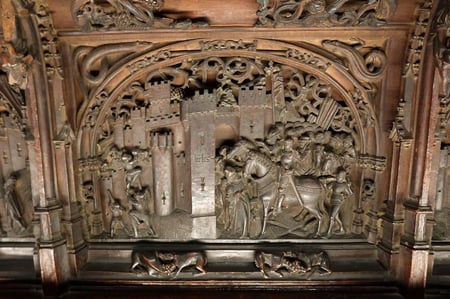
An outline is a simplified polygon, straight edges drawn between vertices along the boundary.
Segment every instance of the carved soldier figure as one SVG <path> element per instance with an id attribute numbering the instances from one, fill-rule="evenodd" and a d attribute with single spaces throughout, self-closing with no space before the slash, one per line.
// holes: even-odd
<path id="1" fill-rule="evenodd" d="M 142 189 L 142 185 L 140 179 L 140 175 L 142 171 L 140 167 L 136 165 L 138 161 L 137 160 L 134 156 L 128 153 L 123 153 L 122 158 L 123 163 L 126 170 L 126 189 L 128 190 L 132 187 L 136 186 L 139 190 Z"/>
<path id="2" fill-rule="evenodd" d="M 130 192 L 128 196 L 129 201 L 132 207 L 130 213 L 129 213 L 131 217 L 134 235 L 137 239 L 139 236 L 139 226 L 143 223 L 146 227 L 149 236 L 156 236 L 155 230 L 152 228 L 150 216 L 147 212 L 144 205 L 145 197 L 148 192 L 146 191 L 138 190 L 134 192 Z"/>
<path id="3" fill-rule="evenodd" d="M 21 231 L 25 230 L 26 226 L 23 217 L 21 208 L 17 196 L 15 188 L 17 180 L 17 178 L 13 173 L 6 181 L 4 185 L 4 197 L 6 213 L 7 217 L 10 222 L 12 228 L 17 231 Z"/>
<path id="4" fill-rule="evenodd" d="M 299 142 L 298 153 L 301 158 L 295 166 L 296 174 L 301 175 L 312 175 L 315 173 L 314 156 L 314 152 L 312 146 L 312 141 L 310 135 L 305 134 L 300 137 Z"/>
<path id="5" fill-rule="evenodd" d="M 122 206 L 119 199 L 113 198 L 113 197 L 110 190 L 108 190 L 110 196 L 110 200 L 109 205 L 112 215 L 110 225 L 110 237 L 113 238 L 116 234 L 116 229 L 122 229 L 127 233 L 125 234 L 130 235 L 130 233 L 123 221 L 123 212 L 127 210 Z"/>
<path id="6" fill-rule="evenodd" d="M 277 123 L 271 127 L 264 141 L 265 142 L 260 142 L 256 141 L 258 145 L 262 148 L 262 152 L 271 157 L 274 162 L 279 161 L 281 153 L 283 149 L 283 145 L 281 141 L 284 139 L 284 125 L 281 123 Z"/>
<path id="7" fill-rule="evenodd" d="M 346 179 L 346 173 L 344 169 L 339 169 L 336 176 L 336 181 L 332 182 L 330 186 L 331 190 L 331 202 L 330 223 L 328 231 L 328 236 L 332 235 L 334 230 L 333 230 L 335 222 L 338 224 L 338 233 L 345 233 L 344 227 L 340 218 L 340 211 L 341 207 L 344 202 L 349 196 L 353 194 L 349 184 Z"/>
<path id="8" fill-rule="evenodd" d="M 235 218 L 236 214 L 236 206 L 240 192 L 243 190 L 242 177 L 237 170 L 230 166 L 226 166 L 224 170 L 225 177 L 226 181 L 224 207 L 224 220 L 225 224 L 224 228 L 227 232 L 227 230 L 231 230 L 234 223 Z"/>

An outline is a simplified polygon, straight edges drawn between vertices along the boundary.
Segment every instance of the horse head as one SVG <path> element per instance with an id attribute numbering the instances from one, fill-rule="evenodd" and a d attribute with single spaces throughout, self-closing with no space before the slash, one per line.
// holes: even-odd
<path id="1" fill-rule="evenodd" d="M 256 148 L 256 147 L 250 140 L 244 139 L 242 139 L 236 143 L 228 155 L 228 159 L 236 161 L 238 164 L 242 164 L 246 162 L 248 158 L 247 156 L 250 151 L 251 150 Z"/>

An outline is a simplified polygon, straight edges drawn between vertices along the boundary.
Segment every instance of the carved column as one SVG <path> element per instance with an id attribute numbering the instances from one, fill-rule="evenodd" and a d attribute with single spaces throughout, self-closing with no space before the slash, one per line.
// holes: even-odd
<path id="1" fill-rule="evenodd" d="M 402 174 L 410 172 L 410 164 L 412 152 L 411 144 L 412 142 L 411 138 L 408 138 L 404 130 L 394 127 L 391 134 L 391 138 L 393 142 L 393 148 L 388 198 L 386 212 L 382 217 L 382 234 L 381 239 L 378 245 L 378 254 L 380 262 L 388 269 L 394 269 L 398 263 L 400 243 L 400 238 L 403 232 L 404 220 L 404 212 L 403 205 L 408 189 L 409 182 L 400 178 Z"/>
<path id="2" fill-rule="evenodd" d="M 36 192 L 32 196 L 38 200 L 34 213 L 40 217 L 40 233 L 37 243 L 37 254 L 39 262 L 40 274 L 45 294 L 55 294 L 61 285 L 66 282 L 70 274 L 70 269 L 67 257 L 67 250 L 66 241 L 61 231 L 61 204 L 56 192 L 55 177 L 56 179 L 53 142 L 54 136 L 53 110 L 49 107 L 52 92 L 47 82 L 49 66 L 43 53 L 34 58 L 35 62 L 31 67 L 26 96 L 27 102 L 30 106 L 28 118 L 34 140 L 30 142 L 32 153 L 30 150 L 30 170 L 32 178 L 32 190 Z M 47 30 L 52 33 L 52 24 L 47 22 L 44 26 L 39 26 L 40 21 L 51 19 L 46 10 L 46 6 L 42 3 L 35 3 L 33 15 L 20 2 L 15 0 L 16 10 L 20 12 L 19 17 L 27 44 L 40 49 L 44 42 L 48 41 L 48 36 L 42 40 L 40 35 L 42 30 Z"/>
<path id="3" fill-rule="evenodd" d="M 58 191 L 58 197 L 62 204 L 63 211 L 61 220 L 64 232 L 67 239 L 67 248 L 69 257 L 69 261 L 74 274 L 85 262 L 87 258 L 87 247 L 83 237 L 83 219 L 80 213 L 80 207 L 76 199 L 75 174 L 73 164 L 73 144 L 74 136 L 68 124 L 66 124 L 56 138 L 54 142 L 55 146 L 55 164 L 58 171 L 57 179 Z"/>
<path id="4" fill-rule="evenodd" d="M 412 116 L 412 133 L 413 139 L 409 194 L 404 203 L 405 215 L 404 233 L 401 238 L 399 251 L 400 255 L 398 267 L 396 272 L 399 279 L 406 287 L 414 289 L 421 289 L 425 287 L 429 263 L 429 256 L 431 236 L 431 225 L 429 218 L 432 212 L 429 195 L 429 187 L 435 142 L 434 137 L 438 112 L 438 102 L 433 100 L 433 81 L 435 69 L 432 52 L 432 42 L 428 41 L 424 47 L 422 54 L 421 68 L 414 94 L 412 98 L 413 111 Z M 430 10 L 424 9 L 419 12 L 423 22 L 427 22 L 430 15 Z"/>

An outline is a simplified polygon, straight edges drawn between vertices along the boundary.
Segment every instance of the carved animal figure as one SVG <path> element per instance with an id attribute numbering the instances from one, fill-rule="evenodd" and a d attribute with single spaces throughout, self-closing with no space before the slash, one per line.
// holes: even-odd
<path id="1" fill-rule="evenodd" d="M 189 252 L 180 254 L 174 253 L 159 253 L 158 256 L 164 263 L 170 262 L 179 270 L 175 273 L 175 277 L 179 275 L 182 270 L 187 267 L 194 266 L 197 270 L 201 272 L 200 274 L 206 274 L 205 266 L 207 263 L 207 258 L 203 253 L 199 252 Z"/>
<path id="2" fill-rule="evenodd" d="M 329 264 L 330 264 L 329 257 L 327 253 L 323 251 L 316 253 L 312 253 L 298 252 L 292 256 L 294 256 L 302 262 L 305 267 L 305 272 L 309 272 L 307 278 L 308 281 L 315 272 L 320 271 L 320 275 L 325 275 L 333 273 L 331 272 Z"/>
<path id="3" fill-rule="evenodd" d="M 264 235 L 270 211 L 276 209 L 277 196 L 280 182 L 280 167 L 266 155 L 248 147 L 246 142 L 241 142 L 230 152 L 229 157 L 245 157 L 244 177 L 249 178 L 256 183 L 257 193 L 258 198 L 262 200 L 264 208 L 264 214 L 261 235 Z M 288 184 L 292 186 L 294 190 L 295 196 L 286 196 L 283 200 L 283 205 L 287 208 L 299 206 L 304 208 L 318 220 L 318 226 L 314 236 L 320 236 L 323 220 L 323 216 L 327 214 L 323 204 L 324 200 L 324 192 L 322 184 L 318 178 L 311 176 L 297 176 L 290 174 L 284 179 L 288 179 Z"/>
<path id="4" fill-rule="evenodd" d="M 284 269 L 291 273 L 306 273 L 305 268 L 301 264 L 300 260 L 294 257 L 287 257 L 284 252 L 280 255 L 272 254 L 273 253 L 258 252 L 255 256 L 255 264 L 257 268 L 259 268 L 264 277 L 265 278 L 269 278 L 268 272 L 276 273 L 278 276 L 282 277 L 283 275 L 280 270 Z"/>
<path id="5" fill-rule="evenodd" d="M 152 256 L 146 256 L 143 252 L 132 252 L 132 262 L 130 267 L 130 271 L 136 271 L 136 269 L 140 267 L 147 270 L 148 274 L 152 276 L 160 274 L 167 274 L 172 273 L 176 269 L 174 264 L 163 264 L 155 254 Z"/>
<path id="6" fill-rule="evenodd" d="M 264 211 L 264 215 L 261 235 L 264 235 L 265 233 L 269 212 L 276 199 L 278 188 L 279 169 L 276 164 L 271 161 L 270 158 L 263 154 L 256 151 L 249 151 L 247 156 L 248 158 L 244 168 L 244 177 L 249 178 L 256 183 L 257 195 L 263 202 Z"/>

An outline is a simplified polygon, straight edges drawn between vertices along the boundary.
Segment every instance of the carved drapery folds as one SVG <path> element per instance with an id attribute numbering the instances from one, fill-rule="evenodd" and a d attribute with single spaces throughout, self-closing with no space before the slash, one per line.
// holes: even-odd
<path id="1" fill-rule="evenodd" d="M 366 145 L 366 132 L 378 125 L 371 103 L 385 61 L 381 49 L 364 49 L 337 41 L 323 41 L 341 50 L 330 49 L 339 56 L 331 60 L 308 49 L 276 43 L 279 50 L 264 55 L 257 41 L 227 40 L 200 40 L 190 42 L 190 48 L 199 50 L 186 53 L 186 43 L 160 48 L 156 45 L 143 43 L 140 53 L 130 53 L 126 44 L 77 49 L 75 53 L 82 91 L 89 100 L 80 106 L 77 125 L 80 129 L 80 188 L 84 195 L 83 208 L 86 214 L 91 238 L 155 238 L 166 239 L 265 238 L 358 237 L 360 230 L 353 231 L 355 221 L 362 224 L 361 214 L 353 211 L 361 210 L 363 198 L 371 198 L 366 187 L 360 188 L 363 172 L 383 171 L 385 161 Z M 330 68 L 344 73 L 343 78 L 356 85 L 354 91 L 348 91 L 326 80 Z M 347 69 L 332 62 L 348 58 L 353 63 Z M 119 89 L 110 83 L 113 78 L 125 80 Z M 366 58 L 377 50 L 376 59 Z M 111 61 L 123 61 L 120 68 Z M 112 48 L 120 50 L 113 54 Z"/>
<path id="2" fill-rule="evenodd" d="M 286 25 L 315 26 L 319 27 L 342 26 L 354 26 L 358 25 L 377 26 L 385 24 L 392 16 L 395 11 L 397 4 L 397 0 L 372 0 L 368 1 L 348 0 L 304 0 L 300 1 L 290 0 L 256 0 L 260 6 L 257 12 L 258 20 L 258 24 L 267 26 Z"/>

